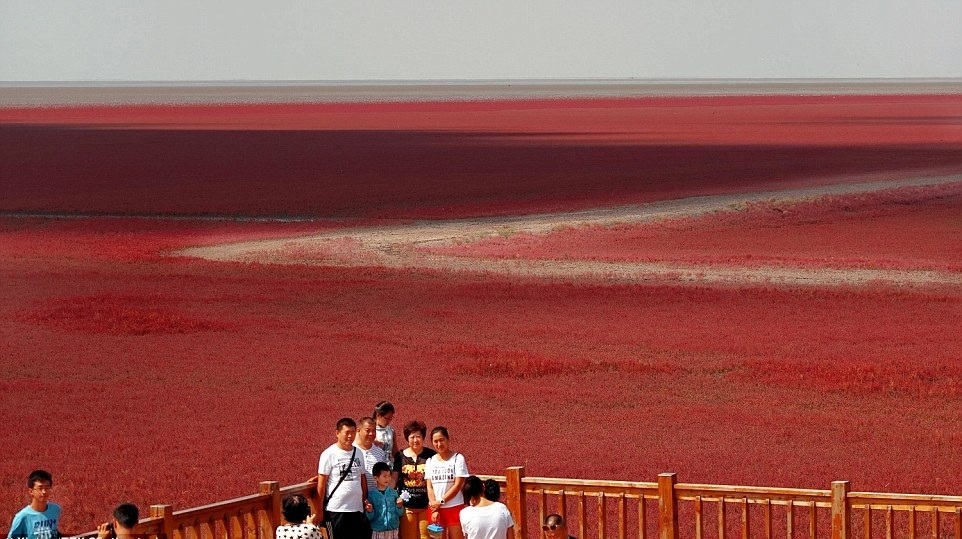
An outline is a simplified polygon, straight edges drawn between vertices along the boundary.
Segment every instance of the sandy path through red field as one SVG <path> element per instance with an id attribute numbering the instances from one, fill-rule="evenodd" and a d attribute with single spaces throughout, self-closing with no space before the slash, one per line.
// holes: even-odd
<path id="1" fill-rule="evenodd" d="M 230 243 L 184 249 L 173 254 L 217 261 L 351 267 L 373 266 L 393 268 L 478 272 L 518 276 L 622 282 L 665 280 L 708 283 L 813 285 L 861 285 L 871 283 L 886 283 L 896 285 L 962 285 L 962 275 L 952 272 L 923 270 L 849 269 L 823 268 L 722 266 L 715 264 L 687 264 L 615 262 L 543 259 L 539 260 L 500 259 L 441 255 L 420 251 L 418 247 L 476 241 L 487 237 L 520 233 L 545 234 L 564 228 L 621 223 L 637 223 L 703 215 L 713 212 L 731 210 L 752 203 L 809 199 L 824 196 L 874 192 L 901 187 L 936 185 L 962 182 L 961 174 L 882 180 L 750 193 L 691 197 L 645 204 L 587 211 L 507 217 L 422 221 L 407 224 L 343 229 L 309 236 Z"/>

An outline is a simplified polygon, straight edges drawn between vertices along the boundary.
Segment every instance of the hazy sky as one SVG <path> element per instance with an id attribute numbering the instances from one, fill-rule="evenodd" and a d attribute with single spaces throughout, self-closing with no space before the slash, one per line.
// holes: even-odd
<path id="1" fill-rule="evenodd" d="M 113 80 L 311 80 L 581 78 L 815 78 L 962 77 L 962 0 L 700 0 L 539 1 L 535 0 L 334 1 L 74 0 L 0 0 L 0 81 Z"/>

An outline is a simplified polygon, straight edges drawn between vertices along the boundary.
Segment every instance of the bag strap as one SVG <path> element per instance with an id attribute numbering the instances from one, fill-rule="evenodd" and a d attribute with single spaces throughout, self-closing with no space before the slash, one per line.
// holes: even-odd
<path id="1" fill-rule="evenodd" d="M 349 473 L 352 466 L 354 462 L 354 458 L 356 454 L 357 449 L 356 445 L 353 449 L 351 456 L 350 461 L 346 467 L 342 470 L 340 478 L 334 488 L 325 497 L 324 506 L 325 509 L 333 495 Z"/>

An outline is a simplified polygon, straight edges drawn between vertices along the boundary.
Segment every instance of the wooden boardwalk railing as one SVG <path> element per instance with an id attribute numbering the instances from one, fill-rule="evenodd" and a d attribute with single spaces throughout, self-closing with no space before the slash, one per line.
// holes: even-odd
<path id="1" fill-rule="evenodd" d="M 683 539 L 775 538 L 890 539 L 947 538 L 962 539 L 962 496 L 949 496 L 852 492 L 847 481 L 833 481 L 830 489 L 822 490 L 677 483 L 675 474 L 661 474 L 655 482 L 610 481 L 525 477 L 523 467 L 510 467 L 504 476 L 487 476 L 500 482 L 503 498 L 515 519 L 516 539 L 533 539 L 541 536 L 540 524 L 548 513 L 559 513 L 567 519 L 570 533 L 582 539 Z M 151 505 L 149 517 L 140 521 L 136 533 L 155 539 L 273 539 L 276 526 L 281 523 L 281 499 L 292 492 L 306 496 L 316 510 L 319 506 L 315 481 L 280 488 L 276 481 L 261 482 L 257 494 L 175 512 L 170 505 Z"/>

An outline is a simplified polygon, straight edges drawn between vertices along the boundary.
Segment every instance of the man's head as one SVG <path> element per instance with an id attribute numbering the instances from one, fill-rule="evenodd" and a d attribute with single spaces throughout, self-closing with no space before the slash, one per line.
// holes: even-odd
<path id="1" fill-rule="evenodd" d="M 371 417 L 365 417 L 358 420 L 357 439 L 360 446 L 367 449 L 372 446 L 376 436 L 376 421 Z"/>
<path id="2" fill-rule="evenodd" d="M 491 479 L 487 479 L 484 483 L 484 497 L 490 501 L 494 502 L 498 502 L 500 500 L 501 494 L 500 486 L 497 481 Z"/>
<path id="3" fill-rule="evenodd" d="M 546 539 L 567 539 L 568 535 L 566 525 L 563 517 L 558 514 L 550 514 L 545 519 L 543 526 L 543 534 Z"/>
<path id="4" fill-rule="evenodd" d="M 139 513 L 138 508 L 134 505 L 129 503 L 125 503 L 117 506 L 113 513 L 115 523 L 115 527 L 119 526 L 128 534 L 130 534 L 139 521 Z"/>
<path id="5" fill-rule="evenodd" d="M 357 430 L 357 425 L 353 419 L 345 417 L 339 420 L 336 424 L 336 430 L 337 444 L 341 450 L 349 450 L 354 442 Z"/>
<path id="6" fill-rule="evenodd" d="M 31 472 L 28 476 L 27 482 L 28 490 L 31 500 L 31 505 L 34 509 L 45 510 L 50 491 L 52 490 L 52 476 L 49 472 L 39 469 Z"/>

